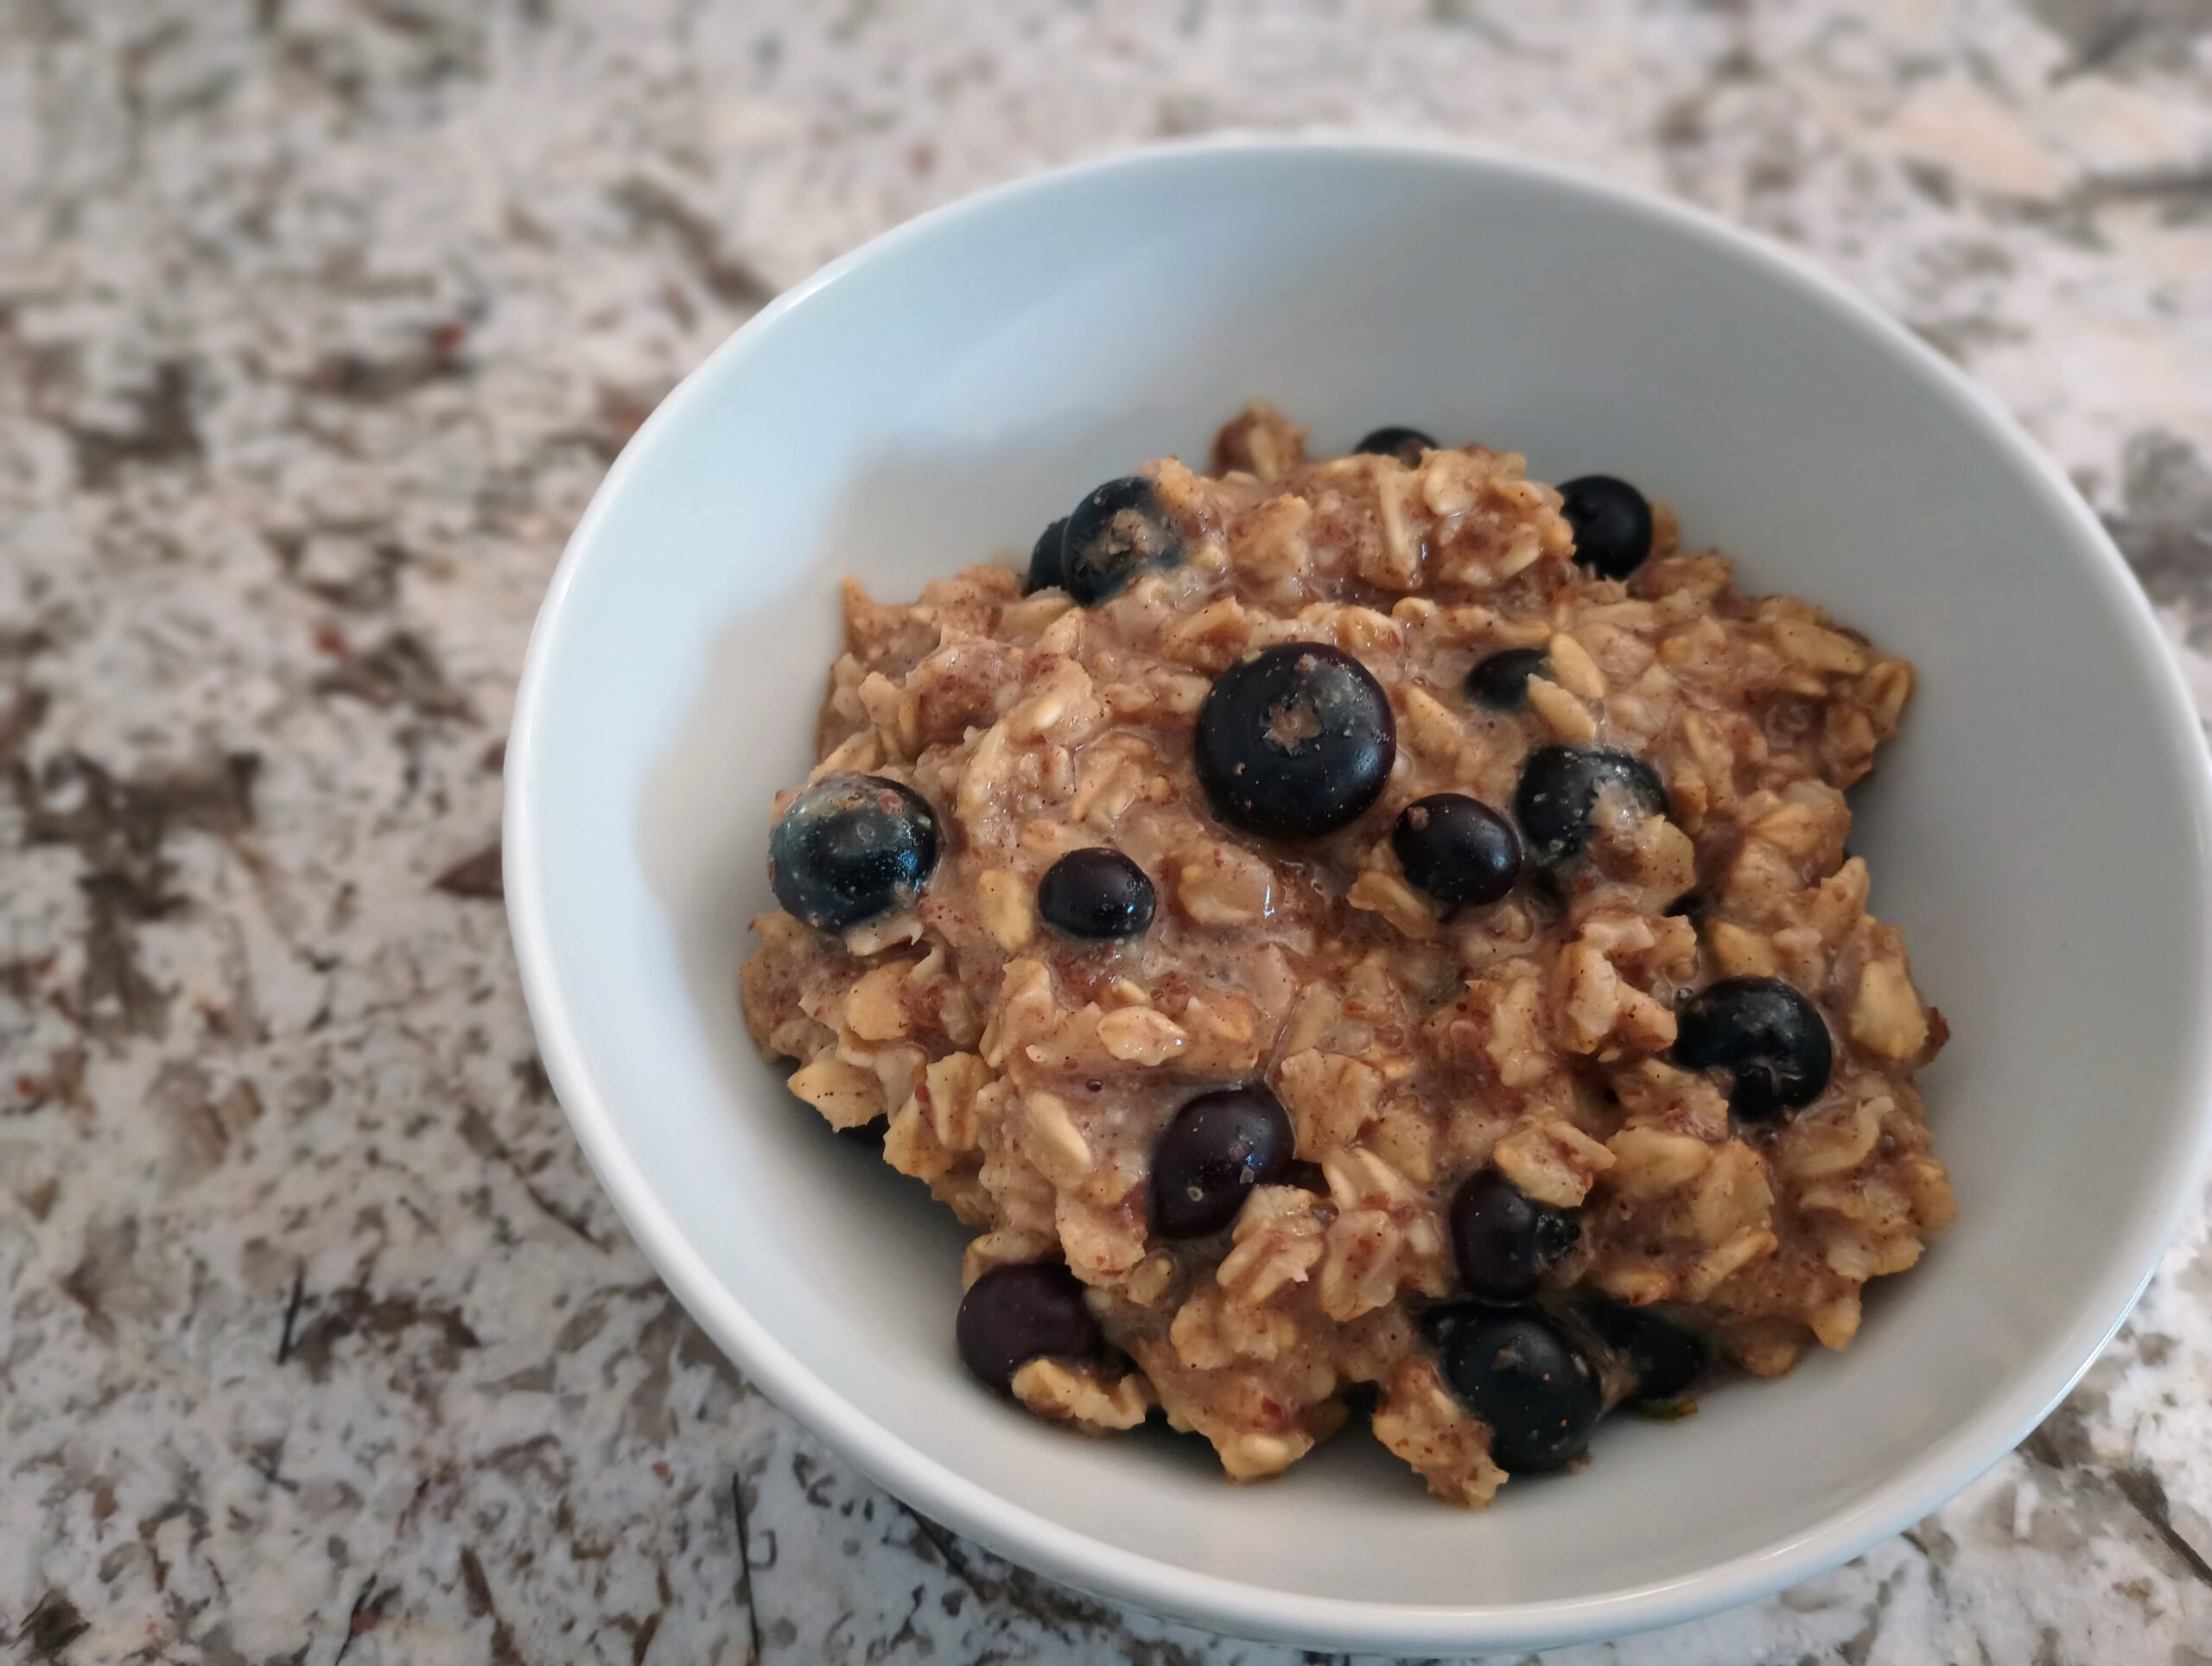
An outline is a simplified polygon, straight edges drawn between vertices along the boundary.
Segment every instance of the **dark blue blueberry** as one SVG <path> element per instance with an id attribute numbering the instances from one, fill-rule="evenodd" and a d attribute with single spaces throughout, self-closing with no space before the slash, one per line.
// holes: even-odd
<path id="1" fill-rule="evenodd" d="M 1470 671 L 1465 685 L 1468 695 L 1479 704 L 1496 710 L 1519 710 L 1527 704 L 1527 682 L 1531 676 L 1544 674 L 1548 667 L 1546 651 L 1534 646 L 1500 650 L 1480 661 Z"/>
<path id="2" fill-rule="evenodd" d="M 1440 448 L 1432 436 L 1419 429 L 1402 426 L 1384 426 L 1373 430 L 1361 439 L 1354 449 L 1356 454 L 1375 454 L 1392 456 L 1408 467 L 1418 467 L 1425 451 Z"/>
<path id="3" fill-rule="evenodd" d="M 1152 1153 L 1149 1192 L 1150 1226 L 1154 1234 L 1171 1240 L 1200 1237 L 1229 1225 L 1255 1187 L 1283 1180 L 1294 1160 L 1295 1134 L 1287 1112 L 1271 1092 L 1256 1084 L 1206 1092 L 1187 1102 L 1171 1121 Z"/>
<path id="4" fill-rule="evenodd" d="M 770 875 L 775 895 L 785 910 L 817 929 L 837 932 L 912 904 L 938 862 L 939 837 L 937 818 L 927 802 L 908 787 L 881 777 L 834 773 L 805 788 L 779 818 L 770 840 Z"/>
<path id="5" fill-rule="evenodd" d="M 1143 569 L 1172 565 L 1182 558 L 1184 539 L 1160 502 L 1154 481 L 1141 475 L 1110 480 L 1088 494 L 1068 517 L 1063 537 L 1061 582 L 1078 605 L 1093 606 L 1122 591 Z"/>
<path id="6" fill-rule="evenodd" d="M 1605 578 L 1624 579 L 1649 556 L 1655 533 L 1650 504 L 1636 487 L 1614 477 L 1592 474 L 1561 484 L 1562 512 L 1575 534 L 1574 559 Z"/>
<path id="7" fill-rule="evenodd" d="M 1376 802 L 1387 782 L 1395 755 L 1395 721 L 1383 689 L 1357 658 L 1332 645 L 1291 642 L 1260 650 L 1231 666 L 1215 682 L 1200 710 L 1195 738 L 1195 767 L 1216 814 L 1236 828 L 1272 837 L 1311 838 L 1334 831 L 1353 822 Z"/>
<path id="8" fill-rule="evenodd" d="M 1526 761 L 1514 798 L 1515 815 L 1531 853 L 1544 864 L 1560 864 L 1578 856 L 1586 844 L 1601 798 L 1613 793 L 1638 815 L 1668 814 L 1669 805 L 1663 785 L 1649 765 L 1630 754 L 1611 750 L 1553 744 L 1538 747 Z"/>
<path id="9" fill-rule="evenodd" d="M 1155 889 L 1141 868 L 1126 855 L 1109 849 L 1094 848 L 1073 851 L 1052 864 L 1039 884 L 1038 900 L 1039 915 L 1050 925 L 1077 938 L 1104 939 L 1134 938 L 1147 930 L 1155 912 Z"/>
<path id="10" fill-rule="evenodd" d="M 1680 1397 L 1705 1371 L 1709 1363 L 1709 1352 L 1703 1339 L 1648 1309 L 1602 1301 L 1586 1310 L 1585 1318 L 1601 1341 L 1617 1355 L 1628 1370 L 1631 1379 L 1623 1403 L 1636 1404 L 1672 1401 Z"/>
<path id="11" fill-rule="evenodd" d="M 1495 811 L 1465 794 L 1442 793 L 1419 798 L 1401 812 L 1394 829 L 1391 844 L 1409 882 L 1449 910 L 1497 902 L 1513 889 L 1521 871 L 1521 843 L 1511 824 Z"/>
<path id="12" fill-rule="evenodd" d="M 983 1273 L 969 1289 L 960 1305 L 956 1321 L 956 1337 L 962 1360 L 976 1377 L 1001 1393 L 1009 1390 L 1014 1375 L 1025 1364 L 1036 1358 L 1093 1358 L 1104 1351 L 1102 1332 L 1084 1297 L 1083 1287 L 1065 1265 L 1054 1262 L 1003 1264 Z"/>
<path id="13" fill-rule="evenodd" d="M 1535 1292 L 1541 1275 L 1564 1258 L 1578 1243 L 1580 1229 L 1577 1212 L 1534 1201 L 1495 1168 L 1484 1168 L 1466 1179 L 1454 1194 L 1450 1212 L 1451 1239 L 1462 1282 L 1471 1294 L 1484 1301 L 1510 1304 L 1526 1300 Z"/>
<path id="14" fill-rule="evenodd" d="M 1039 537 L 1033 549 L 1023 587 L 1024 595 L 1062 586 L 1064 544 L 1069 518 L 1063 517 L 1049 525 Z"/>
<path id="15" fill-rule="evenodd" d="M 1775 977 L 1739 976 L 1720 980 L 1692 996 L 1678 1009 L 1674 1059 L 1688 1069 L 1719 1071 L 1731 1077 L 1730 1109 L 1738 1117 L 1758 1121 L 1810 1104 L 1827 1086 L 1833 1069 L 1833 1045 L 1827 1027 L 1815 1006 L 1794 987 Z"/>
<path id="16" fill-rule="evenodd" d="M 1491 1430 L 1491 1454 L 1510 1474 L 1559 1469 L 1582 1451 L 1605 1407 L 1597 1372 L 1586 1353 L 1548 1319 L 1532 1310 L 1523 1310 L 1449 1328 L 1440 1346 L 1443 1373 L 1458 1398 Z"/>

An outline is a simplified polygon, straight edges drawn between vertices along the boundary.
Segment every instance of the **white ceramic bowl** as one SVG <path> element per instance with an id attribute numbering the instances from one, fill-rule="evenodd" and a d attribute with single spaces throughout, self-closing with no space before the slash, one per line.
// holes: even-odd
<path id="1" fill-rule="evenodd" d="M 1157 149 L 1023 182 L 925 216 L 826 269 L 742 328 L 664 402 L 613 467 L 561 562 L 533 639 L 508 753 L 507 893 L 528 998 L 558 1097 L 632 1231 L 689 1309 L 756 1383 L 859 1466 L 926 1513 L 1073 1585 L 1233 1632 L 1330 1647 L 1422 1652 L 1525 1648 L 1655 1626 L 1756 1596 L 1837 1563 L 1936 1506 L 2029 1432 L 2117 1326 L 2176 1223 L 2206 1141 L 2212 797 L 2196 722 L 2145 604 L 2101 529 L 2063 480 L 1986 399 L 1904 332 L 1779 253 L 1681 210 L 1528 163 L 1362 143 L 1249 143 Z M 1524 450 L 1539 478 L 1617 471 L 1675 506 L 1688 538 L 1735 552 L 1745 584 L 1811 597 L 1920 664 L 1919 700 L 1857 804 L 1879 914 L 1899 923 L 1955 1039 L 1924 1086 L 1962 1216 L 1915 1273 L 1880 1288 L 1858 1344 L 1774 1383 L 1728 1387 L 1687 1424 L 1608 1426 L 1586 1472 L 1510 1487 L 1488 1514 L 1450 1510 L 1356 1432 L 1262 1487 L 1227 1485 L 1201 1453 L 1162 1437 L 1087 1441 L 1033 1421 L 973 1387 L 950 1345 L 962 1232 L 913 1186 L 819 1127 L 748 1047 L 735 989 L 764 880 L 769 795 L 804 775 L 846 572 L 893 598 L 994 551 L 1011 558 L 1093 483 L 1165 452 L 1202 457 L 1213 427 L 1255 394 L 1311 423 L 1320 451 L 1392 421 Z"/>

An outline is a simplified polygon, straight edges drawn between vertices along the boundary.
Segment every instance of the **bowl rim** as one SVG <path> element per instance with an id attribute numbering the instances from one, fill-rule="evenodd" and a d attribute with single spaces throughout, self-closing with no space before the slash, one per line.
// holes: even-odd
<path id="1" fill-rule="evenodd" d="M 2017 1446 L 2086 1372 L 2133 1307 L 2179 1224 L 2212 1148 L 2212 1026 L 2186 1039 L 2184 1097 L 2195 1113 L 2183 1160 L 2169 1165 L 2155 1197 L 2111 1241 L 2106 1269 L 2059 1336 L 2005 1394 L 1852 1505 L 1821 1514 L 1788 1538 L 1683 1576 L 1536 1602 L 1455 1606 L 1374 1602 L 1276 1590 L 1170 1564 L 1103 1542 L 1003 1498 L 884 1429 L 801 1364 L 715 1275 L 670 1218 L 622 1140 L 620 1117 L 586 1065 L 574 1012 L 554 970 L 535 807 L 542 710 L 575 576 L 642 456 L 682 422 L 706 384 L 736 373 L 748 352 L 783 320 L 880 257 L 1076 182 L 1230 156 L 1258 165 L 1321 156 L 1503 176 L 1693 236 L 1719 257 L 1750 264 L 1850 324 L 2024 468 L 2046 518 L 2070 527 L 2091 552 L 2087 563 L 2139 654 L 2153 662 L 2152 698 L 2164 746 L 2188 775 L 2198 849 L 2196 984 L 2212 982 L 2212 764 L 2185 681 L 2148 601 L 2094 512 L 1993 396 L 1872 302 L 1802 256 L 1699 208 L 1564 166 L 1458 141 L 1312 132 L 1292 135 L 1217 134 L 1123 150 L 1017 178 L 938 207 L 889 229 L 819 269 L 741 325 L 678 384 L 632 436 L 597 488 L 556 565 L 530 638 L 505 752 L 504 892 L 524 996 L 551 1084 L 598 1178 L 646 1258 L 703 1329 L 779 1405 L 887 1490 L 1013 1560 L 1091 1593 L 1229 1634 L 1325 1647 L 1421 1653 L 1551 1646 L 1619 1636 L 1698 1618 L 1767 1594 L 1840 1565 L 1943 1504 Z"/>

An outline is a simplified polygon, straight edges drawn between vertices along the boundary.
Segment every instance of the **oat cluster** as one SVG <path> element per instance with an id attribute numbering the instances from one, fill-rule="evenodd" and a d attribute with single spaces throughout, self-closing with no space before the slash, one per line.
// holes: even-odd
<path id="1" fill-rule="evenodd" d="M 1666 1312 L 1743 1370 L 1766 1377 L 1853 1339 L 1867 1281 L 1910 1267 L 1954 1208 L 1911 1078 L 1942 1042 L 1896 930 L 1869 915 L 1867 864 L 1846 854 L 1849 787 L 1900 722 L 1914 675 L 1802 600 L 1738 595 L 1721 555 L 1683 550 L 1662 508 L 1650 558 L 1624 582 L 1579 568 L 1557 491 L 1526 478 L 1520 456 L 1479 448 L 1308 461 L 1301 429 L 1257 405 L 1222 430 L 1210 474 L 1167 459 L 1146 469 L 1186 552 L 1088 607 L 1000 566 L 975 566 L 891 605 L 846 586 L 847 645 L 831 669 L 815 777 L 857 772 L 906 785 L 936 811 L 944 850 L 914 906 L 835 934 L 771 911 L 742 983 L 751 1030 L 767 1054 L 798 1062 L 790 1086 L 841 1129 L 884 1120 L 883 1155 L 972 1226 L 969 1281 L 1002 1263 L 1065 1260 L 1112 1346 L 1096 1359 L 1033 1358 L 1011 1383 L 1031 1411 L 1096 1432 L 1133 1427 L 1153 1410 L 1208 1439 L 1235 1478 L 1279 1472 L 1340 1426 L 1354 1385 L 1375 1384 L 1374 1433 L 1451 1502 L 1482 1505 L 1503 1478 L 1489 1429 L 1449 1388 L 1419 1315 L 1459 1291 L 1447 1216 L 1455 1187 L 1486 1167 L 1580 1224 L 1539 1300 L 1562 1310 L 1599 1300 Z M 1289 640 L 1331 644 L 1357 657 L 1389 694 L 1398 749 L 1381 802 L 1343 832 L 1290 845 L 1241 835 L 1214 816 L 1193 773 L 1193 722 L 1216 677 L 1253 651 Z M 1665 815 L 1606 797 L 1572 868 L 1534 876 L 1496 905 L 1446 912 L 1406 880 L 1389 834 L 1404 805 L 1448 791 L 1505 811 L 1531 751 L 1549 742 L 1615 748 L 1648 762 L 1666 788 Z M 1249 1082 L 1271 1089 L 1295 1126 L 1297 1165 L 1284 1182 L 1255 1187 L 1225 1231 L 1172 1242 L 1148 1230 L 1147 1174 L 1166 1122 L 1198 1091 Z M 1834 1073 L 1814 1103 L 1773 1120 L 1732 1118 L 1725 1079 L 1674 1060 L 1681 1002 L 1719 978 L 1779 977 L 1814 1002 L 1834 1038 Z M 1158 890 L 1158 916 L 1140 938 L 1103 945 L 1068 938 L 1037 918 L 1039 879 L 1064 854 L 1103 845 L 1133 858 Z M 1467 697 L 1470 669 L 1505 648 L 1541 651 L 1520 709 L 1498 711 Z"/>

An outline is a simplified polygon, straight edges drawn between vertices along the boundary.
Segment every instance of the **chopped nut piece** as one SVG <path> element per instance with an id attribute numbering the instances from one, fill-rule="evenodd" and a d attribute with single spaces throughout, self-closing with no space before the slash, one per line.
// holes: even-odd
<path id="1" fill-rule="evenodd" d="M 824 1055 L 794 1072 L 788 1082 L 792 1091 L 817 1109 L 834 1128 L 860 1128 L 883 1112 L 884 1100 L 877 1076 L 832 1055 Z"/>
<path id="2" fill-rule="evenodd" d="M 1250 1433 L 1236 1436 L 1218 1447 L 1221 1463 L 1231 1478 L 1240 1481 L 1255 1479 L 1276 1473 L 1287 1467 L 1312 1445 L 1310 1440 L 1268 1434 Z"/>
<path id="3" fill-rule="evenodd" d="M 1862 970 L 1850 1012 L 1849 1023 L 1853 1040 L 1886 1059 L 1901 1060 L 1916 1056 L 1926 1045 L 1929 1030 L 1919 997 L 1902 960 L 1880 958 L 1869 961 Z"/>
<path id="4" fill-rule="evenodd" d="M 906 1020 L 902 995 L 914 963 L 893 963 L 873 970 L 855 985 L 846 1002 L 845 1024 L 863 1040 L 881 1041 L 896 1040 L 906 1033 Z"/>
<path id="5" fill-rule="evenodd" d="M 1721 976 L 1775 976 L 1778 968 L 1770 941 L 1727 920 L 1713 920 L 1706 928 L 1706 944 Z"/>

